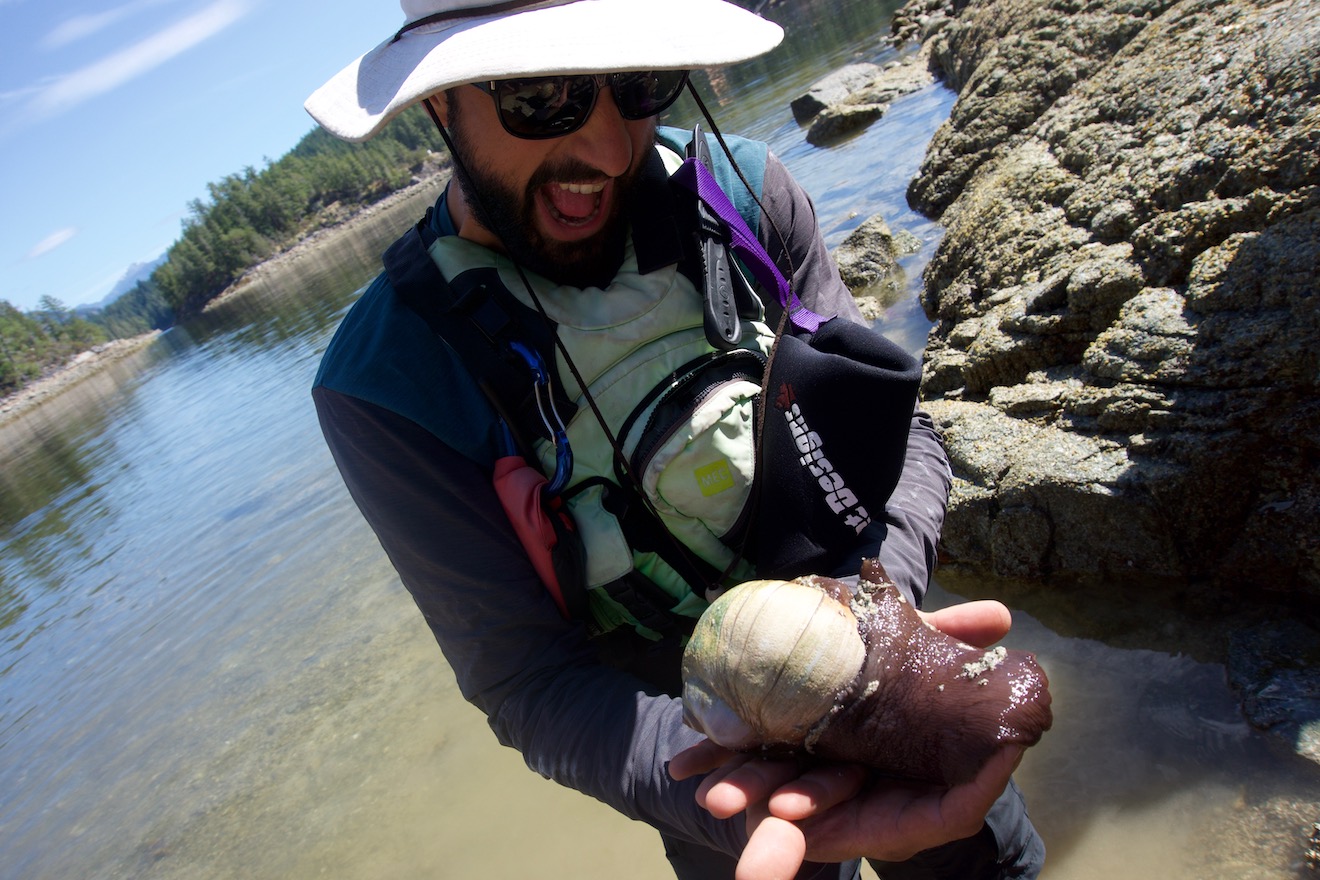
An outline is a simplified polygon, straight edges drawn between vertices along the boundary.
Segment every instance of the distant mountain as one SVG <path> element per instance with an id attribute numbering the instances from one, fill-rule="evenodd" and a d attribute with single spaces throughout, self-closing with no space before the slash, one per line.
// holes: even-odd
<path id="1" fill-rule="evenodd" d="M 82 313 L 100 311 L 120 297 L 134 288 L 139 282 L 147 279 L 155 269 L 166 261 L 168 257 L 168 250 L 151 261 L 135 263 L 128 267 L 121 278 L 100 301 L 81 305 L 76 307 L 75 311 Z"/>

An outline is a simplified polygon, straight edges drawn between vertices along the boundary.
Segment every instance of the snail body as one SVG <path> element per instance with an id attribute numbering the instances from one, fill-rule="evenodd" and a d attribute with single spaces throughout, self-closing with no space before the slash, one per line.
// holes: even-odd
<path id="1" fill-rule="evenodd" d="M 788 581 L 752 581 L 727 592 L 703 614 L 686 649 L 683 664 L 685 722 L 719 744 L 736 750 L 817 756 L 821 759 L 862 763 L 893 777 L 948 785 L 966 781 L 1004 744 L 1034 745 L 1052 722 L 1047 678 L 1032 654 L 1000 648 L 986 650 L 969 646 L 926 625 L 874 560 L 867 560 L 856 596 L 844 582 L 815 575 Z"/>

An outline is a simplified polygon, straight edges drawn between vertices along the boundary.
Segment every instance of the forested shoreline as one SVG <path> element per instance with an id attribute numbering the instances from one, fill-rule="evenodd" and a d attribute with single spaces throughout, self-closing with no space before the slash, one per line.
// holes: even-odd
<path id="1" fill-rule="evenodd" d="M 0 298 L 0 396 L 11 394 L 80 353 L 108 341 L 166 329 L 198 312 L 252 267 L 318 229 L 331 225 L 413 181 L 426 167 L 442 160 L 443 147 L 427 114 L 414 107 L 393 120 L 379 135 L 363 145 L 344 142 L 315 127 L 287 154 L 259 170 L 250 166 L 207 186 L 207 197 L 192 201 L 180 235 L 152 275 L 102 309 L 84 314 L 66 306 L 54 293 L 43 297 L 37 310 L 25 312 Z"/>

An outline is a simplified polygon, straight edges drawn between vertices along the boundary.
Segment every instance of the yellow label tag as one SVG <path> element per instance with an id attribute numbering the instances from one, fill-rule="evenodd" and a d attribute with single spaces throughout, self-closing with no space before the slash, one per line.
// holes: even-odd
<path id="1" fill-rule="evenodd" d="M 734 487 L 734 481 L 727 460 L 722 459 L 696 469 L 694 474 L 703 496 L 711 496 Z"/>

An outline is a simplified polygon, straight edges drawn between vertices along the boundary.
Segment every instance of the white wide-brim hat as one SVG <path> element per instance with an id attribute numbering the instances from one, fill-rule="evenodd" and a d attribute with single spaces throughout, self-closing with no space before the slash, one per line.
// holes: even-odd
<path id="1" fill-rule="evenodd" d="M 724 0 L 543 0 L 539 2 L 481 2 L 477 0 L 401 0 L 406 25 L 400 32 L 340 71 L 306 100 L 305 109 L 329 132 L 348 141 L 365 141 L 401 110 L 424 97 L 460 84 L 533 75 L 573 74 L 711 67 L 746 60 L 774 48 L 784 36 L 781 27 Z"/>

